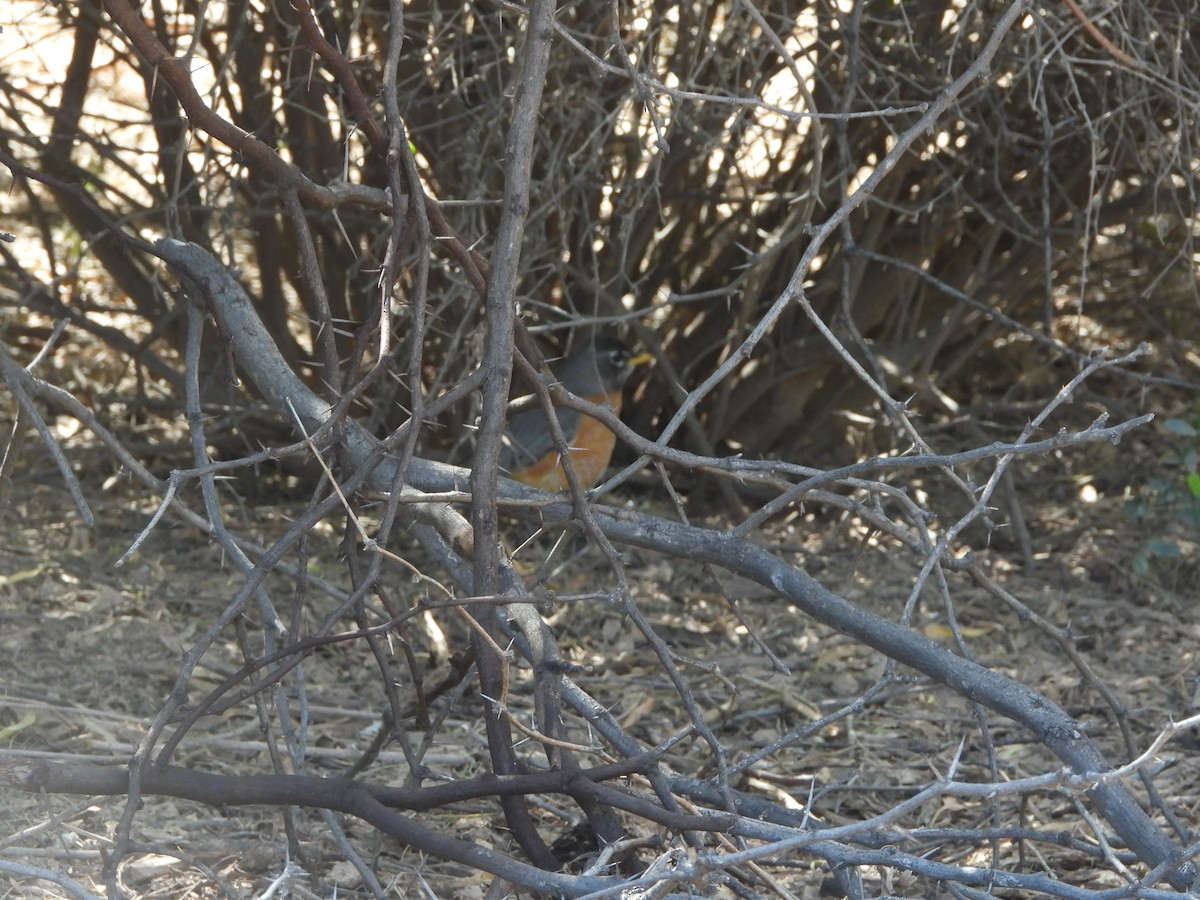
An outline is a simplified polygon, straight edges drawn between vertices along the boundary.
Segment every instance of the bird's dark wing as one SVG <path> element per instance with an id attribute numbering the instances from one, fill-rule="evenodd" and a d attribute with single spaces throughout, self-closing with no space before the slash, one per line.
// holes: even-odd
<path id="1" fill-rule="evenodd" d="M 556 447 L 546 423 L 544 411 L 539 407 L 519 413 L 510 420 L 505 438 L 505 446 L 501 456 L 501 468 L 511 473 L 531 466 Z M 579 412 L 565 408 L 558 408 L 556 412 L 562 430 L 568 441 L 576 431 L 579 420 Z"/>

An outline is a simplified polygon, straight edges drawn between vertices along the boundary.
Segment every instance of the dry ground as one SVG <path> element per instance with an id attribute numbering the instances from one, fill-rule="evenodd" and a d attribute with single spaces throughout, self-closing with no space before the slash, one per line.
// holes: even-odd
<path id="1" fill-rule="evenodd" d="M 99 523 L 93 531 L 78 525 L 69 498 L 50 469 L 25 471 L 12 488 L 0 526 L 0 727 L 7 749 L 34 757 L 118 762 L 129 754 L 171 687 L 182 651 L 226 604 L 239 580 L 198 532 L 166 523 L 126 568 L 112 566 L 148 519 L 148 508 L 126 482 L 85 471 L 83 476 Z M 1037 570 L 1025 573 L 1002 551 L 980 549 L 1007 588 L 1056 625 L 1070 624 L 1089 661 L 1124 703 L 1139 748 L 1165 723 L 1196 712 L 1199 632 L 1194 554 L 1135 578 L 1131 567 L 1149 526 L 1126 515 L 1120 493 L 1085 504 L 1045 484 L 1032 493 L 1043 505 L 1026 510 L 1039 555 Z M 693 690 L 734 760 L 866 690 L 882 669 L 883 658 L 803 618 L 760 588 L 727 580 L 726 586 L 794 675 L 775 676 L 745 630 L 735 625 L 708 577 L 701 570 L 632 552 L 627 555 L 640 604 L 676 652 L 720 670 L 687 667 Z M 838 825 L 883 812 L 945 772 L 961 740 L 967 740 L 960 778 L 986 779 L 976 726 L 965 704 L 919 679 L 894 684 L 864 712 L 761 761 L 738 785 L 788 804 L 809 802 L 820 819 Z M 223 809 L 151 797 L 137 816 L 135 834 L 148 850 L 122 868 L 122 881 L 132 896 L 256 896 L 285 870 L 288 843 L 280 810 Z M 677 700 L 640 639 L 611 606 L 583 601 L 560 607 L 553 616 L 564 652 L 592 669 L 582 684 L 615 709 L 631 734 L 652 745 L 683 724 Z M 979 660 L 1035 686 L 1081 719 L 1115 762 L 1128 758 L 1110 714 L 1050 640 L 983 595 L 959 585 L 955 610 Z M 40 797 L 0 792 L 0 857 L 65 872 L 101 895 L 101 858 L 124 808 L 119 798 Z M 309 771 L 338 775 L 357 758 L 378 724 L 382 701 L 367 648 L 355 642 L 317 653 L 304 665 L 310 708 Z M 916 567 L 902 558 L 862 553 L 863 539 L 853 526 L 812 516 L 776 525 L 769 533 L 779 551 L 795 555 L 823 584 L 878 612 L 897 616 L 910 590 Z M 489 880 L 477 873 L 417 857 L 353 819 L 345 829 L 394 896 L 482 897 Z M 182 746 L 177 763 L 220 772 L 269 773 L 254 708 L 246 704 L 197 728 Z M 291 896 L 360 896 L 361 885 L 316 813 L 292 811 L 302 852 Z M 465 777 L 485 769 L 486 746 L 472 690 L 445 712 L 425 760 L 436 773 Z M 1163 750 L 1155 787 L 1189 827 L 1200 817 L 1200 760 L 1195 733 L 1184 733 Z M 999 852 L 1008 866 L 1021 851 L 1027 867 L 1091 888 L 1118 884 L 1108 864 L 1081 864 L 1079 854 L 1062 848 L 1004 843 Z M 991 733 L 1007 778 L 1037 774 L 1057 767 L 1026 734 L 999 721 Z M 1012 826 L 1016 812 L 946 798 L 904 822 L 908 827 L 983 827 L 993 813 Z M 438 825 L 483 843 L 508 846 L 497 808 L 482 802 L 431 816 Z M 1051 793 L 1033 797 L 1022 810 L 1024 824 L 1089 837 L 1070 799 Z M 264 536 L 276 532 L 301 502 L 265 492 L 238 512 L 245 527 Z M 229 639 L 210 652 L 192 685 L 198 697 L 241 664 L 238 648 Z M 553 582 L 562 594 L 596 587 L 598 561 L 588 556 Z M 799 856 L 791 873 L 776 871 L 798 896 L 816 896 L 823 875 Z M 538 811 L 549 837 L 567 831 L 576 816 L 566 801 L 550 799 Z M 389 749 L 364 776 L 382 783 L 404 779 L 403 757 Z M 57 886 L 0 875 L 7 896 L 60 896 Z M 432 683 L 446 668 L 435 641 L 419 633 L 418 654 Z M 926 603 L 915 627 L 944 638 L 944 617 L 937 603 Z M 672 765 L 704 771 L 708 752 L 698 743 L 680 750 Z M 897 896 L 925 896 L 930 886 L 898 879 L 874 887 Z M 1156 466 L 1167 450 L 1150 435 L 1134 452 Z M 986 847 L 957 861 L 987 864 Z M 1060 472 L 1045 476 L 1063 486 L 1073 482 Z M 290 595 L 283 582 L 274 585 L 279 600 Z M 1168 516 L 1153 528 L 1174 528 Z"/>

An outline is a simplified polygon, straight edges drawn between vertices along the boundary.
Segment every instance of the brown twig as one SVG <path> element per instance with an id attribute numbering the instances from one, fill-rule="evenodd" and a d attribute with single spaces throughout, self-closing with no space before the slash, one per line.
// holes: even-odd
<path id="1" fill-rule="evenodd" d="M 1083 29 L 1092 39 L 1099 46 L 1117 62 L 1135 71 L 1145 71 L 1146 67 L 1142 62 L 1130 56 L 1114 44 L 1095 24 L 1078 4 L 1076 0 L 1063 0 L 1066 5 Z"/>

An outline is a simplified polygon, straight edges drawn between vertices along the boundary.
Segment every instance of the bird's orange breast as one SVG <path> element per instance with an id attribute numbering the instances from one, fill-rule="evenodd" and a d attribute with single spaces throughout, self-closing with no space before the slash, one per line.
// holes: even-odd
<path id="1" fill-rule="evenodd" d="M 571 464 L 583 488 L 590 489 L 599 483 L 609 464 L 616 442 L 616 436 L 609 428 L 596 419 L 582 414 L 578 417 L 579 425 L 574 435 L 567 434 Z M 513 478 L 532 487 L 551 492 L 563 491 L 568 485 L 559 452 L 555 450 L 545 455 L 533 465 L 513 473 Z M 616 402 L 610 404 L 617 413 L 620 408 L 620 398 L 617 394 Z"/>

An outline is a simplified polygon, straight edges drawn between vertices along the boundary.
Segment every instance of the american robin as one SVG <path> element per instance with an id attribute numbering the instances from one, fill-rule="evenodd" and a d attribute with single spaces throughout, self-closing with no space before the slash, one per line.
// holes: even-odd
<path id="1" fill-rule="evenodd" d="M 620 411 L 622 402 L 622 388 L 635 367 L 650 360 L 649 354 L 635 355 L 623 342 L 610 336 L 600 336 L 593 345 L 580 349 L 550 367 L 564 388 L 582 399 Z M 544 410 L 539 407 L 519 413 L 509 421 L 501 466 L 511 477 L 528 485 L 547 491 L 560 491 L 568 485 L 558 450 L 548 427 Z M 598 483 L 609 463 L 615 444 L 615 435 L 598 420 L 567 408 L 556 408 L 556 415 L 570 452 L 572 466 L 582 486 L 587 490 Z"/>

